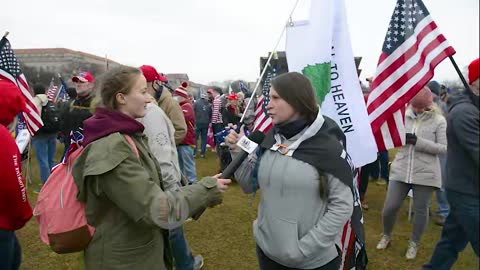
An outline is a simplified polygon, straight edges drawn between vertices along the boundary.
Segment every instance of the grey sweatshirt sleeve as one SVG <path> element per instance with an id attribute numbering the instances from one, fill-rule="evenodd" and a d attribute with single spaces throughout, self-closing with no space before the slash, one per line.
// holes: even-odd
<path id="1" fill-rule="evenodd" d="M 469 105 L 465 105 L 465 109 L 461 111 L 463 115 L 456 114 L 454 120 L 450 122 L 453 124 L 453 128 L 460 144 L 460 145 L 464 150 L 476 164 L 477 168 L 479 167 L 479 154 L 480 156 L 479 147 L 479 138 L 480 134 L 479 119 L 479 111 L 473 106 Z"/>
<path id="2" fill-rule="evenodd" d="M 235 178 L 241 187 L 244 193 L 249 194 L 254 192 L 258 187 L 258 182 L 253 178 L 252 173 L 258 158 L 255 152 L 250 154 L 247 158 L 235 172 Z M 238 152 L 231 152 L 232 160 L 238 156 Z"/>
<path id="3" fill-rule="evenodd" d="M 353 195 L 351 189 L 337 178 L 327 173 L 328 181 L 328 191 L 329 193 L 327 201 L 328 201 L 326 212 L 324 216 L 320 218 L 316 225 L 304 236 L 299 241 L 299 246 L 303 254 L 308 257 L 319 250 L 332 247 L 335 243 L 335 239 L 353 213 Z"/>
<path id="4" fill-rule="evenodd" d="M 415 145 L 415 150 L 421 152 L 427 153 L 435 155 L 441 154 L 445 154 L 447 151 L 446 123 L 446 121 L 443 117 L 437 116 L 439 117 L 435 120 L 439 123 L 436 127 L 435 134 L 436 137 L 435 141 L 428 140 L 417 136 L 417 142 Z"/>

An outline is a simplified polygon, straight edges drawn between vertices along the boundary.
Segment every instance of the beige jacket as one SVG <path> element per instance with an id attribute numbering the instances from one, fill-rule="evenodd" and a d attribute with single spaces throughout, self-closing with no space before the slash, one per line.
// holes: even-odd
<path id="1" fill-rule="evenodd" d="M 408 107 L 405 114 L 405 127 L 407 133 L 415 133 L 417 136 L 417 141 L 415 145 L 408 144 L 400 148 L 391 166 L 390 175 L 390 180 L 420 185 L 429 186 L 441 188 L 441 171 L 438 155 L 446 153 L 447 149 L 446 126 L 446 121 L 438 107 L 434 104 L 431 110 L 417 115 L 416 116 L 411 107 Z"/>
<path id="2" fill-rule="evenodd" d="M 170 119 L 174 127 L 175 131 L 174 135 L 175 141 L 176 146 L 183 141 L 187 133 L 187 127 L 182 110 L 180 106 L 172 97 L 171 93 L 166 89 L 164 89 L 158 103 L 160 107 L 167 115 Z"/>

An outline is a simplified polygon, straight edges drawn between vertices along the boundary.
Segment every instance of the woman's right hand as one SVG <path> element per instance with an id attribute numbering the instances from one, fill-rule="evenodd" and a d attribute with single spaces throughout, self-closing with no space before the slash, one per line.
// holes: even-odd
<path id="1" fill-rule="evenodd" d="M 229 148 L 231 152 L 238 152 L 239 150 L 239 148 L 237 144 L 239 138 L 243 137 L 244 135 L 244 131 L 243 133 L 244 128 L 243 124 L 242 127 L 240 129 L 240 133 L 237 133 L 234 128 L 231 129 L 229 135 L 228 134 L 226 138 L 225 136 L 225 142 Z"/>

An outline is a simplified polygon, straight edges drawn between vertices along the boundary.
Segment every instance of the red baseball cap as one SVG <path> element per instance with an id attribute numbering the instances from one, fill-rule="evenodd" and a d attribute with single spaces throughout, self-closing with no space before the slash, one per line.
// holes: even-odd
<path id="1" fill-rule="evenodd" d="M 86 82 L 93 83 L 94 79 L 94 77 L 90 74 L 92 73 L 86 72 L 82 72 L 77 75 L 73 77 L 72 76 L 72 81 L 75 82 Z"/>
<path id="2" fill-rule="evenodd" d="M 147 81 L 148 82 L 152 82 L 156 80 L 158 80 L 164 82 L 168 82 L 167 78 L 164 76 L 158 73 L 156 69 L 152 66 L 148 65 L 143 65 L 139 67 Z"/>

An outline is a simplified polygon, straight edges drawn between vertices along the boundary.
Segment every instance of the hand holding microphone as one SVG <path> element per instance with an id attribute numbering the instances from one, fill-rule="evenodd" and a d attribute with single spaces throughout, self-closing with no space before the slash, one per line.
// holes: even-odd
<path id="1" fill-rule="evenodd" d="M 221 192 L 225 192 L 228 188 L 228 184 L 230 184 L 232 180 L 228 179 L 221 178 L 221 174 L 218 174 L 214 176 L 211 176 L 217 180 L 217 186 L 220 191 Z"/>
<path id="2" fill-rule="evenodd" d="M 259 131 L 255 131 L 248 136 L 248 138 L 244 136 L 243 127 L 240 129 L 240 133 L 238 133 L 234 130 L 231 130 L 229 135 L 226 137 L 225 141 L 231 151 L 239 154 L 232 161 L 225 169 L 221 174 L 220 178 L 231 178 L 236 170 L 240 167 L 243 162 L 248 156 L 249 154 L 254 152 L 260 143 L 261 144 L 266 135 Z"/>
<path id="3" fill-rule="evenodd" d="M 236 128 L 231 129 L 230 132 L 225 139 L 225 142 L 231 151 L 237 153 L 240 149 L 237 144 L 239 138 L 245 136 L 244 131 L 244 126 L 242 125 L 238 134 L 235 129 Z"/>

